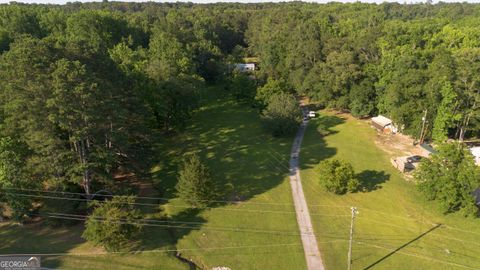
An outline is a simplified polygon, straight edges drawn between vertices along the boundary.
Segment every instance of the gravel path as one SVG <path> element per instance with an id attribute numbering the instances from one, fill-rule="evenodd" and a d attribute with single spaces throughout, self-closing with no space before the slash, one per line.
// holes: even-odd
<path id="1" fill-rule="evenodd" d="M 292 147 L 290 159 L 290 182 L 296 213 L 297 222 L 300 230 L 303 247 L 307 263 L 307 270 L 325 270 L 316 239 L 314 233 L 312 224 L 307 204 L 303 190 L 298 166 L 299 160 L 298 162 L 302 139 L 303 139 L 308 120 L 304 120 L 301 125 L 301 126 L 296 135 L 294 143 Z"/>

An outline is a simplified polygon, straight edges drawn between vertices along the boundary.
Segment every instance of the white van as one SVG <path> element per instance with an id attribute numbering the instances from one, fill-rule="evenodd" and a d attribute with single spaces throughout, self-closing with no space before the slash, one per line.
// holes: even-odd
<path id="1" fill-rule="evenodd" d="M 312 118 L 316 117 L 316 115 L 315 111 L 309 111 L 308 113 L 308 117 Z"/>

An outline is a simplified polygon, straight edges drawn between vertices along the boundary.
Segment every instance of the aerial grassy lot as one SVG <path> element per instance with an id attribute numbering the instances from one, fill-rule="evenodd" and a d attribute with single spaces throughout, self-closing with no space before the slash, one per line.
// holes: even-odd
<path id="1" fill-rule="evenodd" d="M 353 249 L 353 269 L 480 269 L 480 225 L 479 220 L 463 217 L 457 214 L 443 215 L 435 202 L 426 201 L 417 190 L 413 183 L 405 181 L 399 172 L 390 164 L 388 155 L 374 144 L 375 132 L 366 121 L 357 120 L 347 116 L 321 111 L 320 117 L 310 122 L 303 143 L 300 157 L 302 181 L 311 214 L 323 214 L 331 216 L 312 216 L 315 230 L 327 269 L 346 269 L 347 262 L 348 241 L 351 215 L 350 206 L 356 206 L 360 212 L 355 221 L 355 229 Z M 365 190 L 354 194 L 336 195 L 322 191 L 320 184 L 321 178 L 314 168 L 322 159 L 337 158 L 346 160 L 352 163 L 359 177 L 365 184 Z M 335 242 L 323 243 L 330 240 L 338 240 Z"/>
<path id="2" fill-rule="evenodd" d="M 189 269 L 189 265 L 175 258 L 172 249 L 179 249 L 182 256 L 203 268 L 226 266 L 232 269 L 306 269 L 287 176 L 288 168 L 278 159 L 289 155 L 292 138 L 274 139 L 263 130 L 257 110 L 246 105 L 237 103 L 221 90 L 212 88 L 210 93 L 204 97 L 203 104 L 180 135 L 160 139 L 158 144 L 154 145 L 157 155 L 153 158 L 156 162 L 152 169 L 152 181 L 164 191 L 150 195 L 166 199 L 157 201 L 160 207 L 143 207 L 146 217 L 163 216 L 163 221 L 152 227 L 147 227 L 143 236 L 136 249 L 146 251 L 138 254 L 113 254 L 105 255 L 103 250 L 84 241 L 81 237 L 82 225 L 70 227 L 50 228 L 38 224 L 19 226 L 4 223 L 0 228 L 0 253 L 65 253 L 69 254 L 43 255 L 42 260 L 44 266 L 68 269 Z M 206 210 L 190 210 L 180 199 L 175 198 L 174 191 L 178 167 L 183 153 L 197 151 L 208 165 L 218 183 L 219 189 L 224 195 L 219 200 L 236 202 L 218 202 Z M 72 254 L 85 254 L 80 256 Z"/>
<path id="3" fill-rule="evenodd" d="M 170 196 L 173 192 L 181 153 L 198 152 L 204 159 L 212 171 L 214 178 L 218 181 L 219 189 L 229 194 L 221 200 L 239 200 L 238 203 L 220 203 L 210 209 L 201 211 L 189 211 L 179 199 L 172 199 L 164 207 L 166 214 L 175 220 L 191 222 L 196 222 L 190 230 L 179 229 L 173 231 L 178 249 L 194 249 L 181 253 L 202 267 L 228 266 L 232 269 L 305 269 L 305 263 L 287 176 L 288 166 L 280 161 L 279 157 L 288 157 L 293 138 L 274 139 L 263 130 L 257 110 L 246 105 L 240 104 L 218 93 L 206 97 L 207 102 L 195 116 L 183 136 L 167 143 L 159 145 L 160 158 L 153 171 L 161 186 L 167 189 L 165 193 Z M 238 246 L 245 246 L 245 248 L 234 248 Z"/>

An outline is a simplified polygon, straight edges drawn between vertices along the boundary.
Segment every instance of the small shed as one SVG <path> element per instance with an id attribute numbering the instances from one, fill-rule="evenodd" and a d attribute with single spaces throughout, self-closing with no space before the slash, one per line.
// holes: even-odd
<path id="1" fill-rule="evenodd" d="M 472 154 L 473 155 L 475 160 L 475 164 L 478 166 L 480 166 L 480 146 L 475 146 L 477 147 L 471 147 L 470 150 Z"/>
<path id="2" fill-rule="evenodd" d="M 397 128 L 394 125 L 392 120 L 384 116 L 380 115 L 379 116 L 373 117 L 371 119 L 372 126 L 376 128 L 378 130 L 384 133 L 395 133 L 397 132 Z"/>

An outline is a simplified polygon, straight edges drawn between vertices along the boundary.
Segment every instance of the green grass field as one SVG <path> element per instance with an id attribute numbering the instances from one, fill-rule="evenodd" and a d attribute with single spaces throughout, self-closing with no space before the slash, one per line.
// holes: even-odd
<path id="1" fill-rule="evenodd" d="M 154 194 L 150 196 L 162 196 L 170 199 L 161 203 L 161 213 L 156 213 L 157 209 L 148 206 L 143 209 L 150 216 L 165 216 L 170 221 L 161 227 L 147 227 L 138 249 L 146 251 L 156 250 L 137 254 L 121 254 L 73 256 L 73 253 L 97 253 L 104 252 L 81 239 L 82 226 L 49 229 L 41 224 L 21 226 L 5 224 L 0 226 L 0 253 L 69 253 L 47 256 L 42 259 L 44 266 L 68 269 L 189 269 L 187 264 L 176 259 L 170 249 L 180 249 L 183 257 L 191 259 L 202 268 L 225 266 L 235 269 L 305 269 L 305 261 L 294 213 L 285 164 L 278 161 L 278 157 L 288 157 L 292 139 L 274 139 L 262 129 L 258 111 L 232 100 L 224 93 L 213 88 L 205 97 L 203 106 L 195 113 L 182 135 L 169 138 L 159 138 L 159 143 L 155 145 L 157 156 L 153 157 L 157 164 L 152 169 L 153 179 L 166 191 L 162 194 Z M 233 195 L 221 200 L 231 200 L 240 198 L 241 202 L 234 204 L 218 203 L 209 209 L 200 211 L 188 209 L 185 204 L 174 196 L 177 169 L 182 153 L 197 151 L 208 164 L 221 189 L 229 189 Z"/>
<path id="2" fill-rule="evenodd" d="M 374 144 L 375 131 L 366 122 L 321 111 L 320 117 L 310 122 L 303 142 L 300 156 L 302 181 L 323 258 L 328 269 L 346 269 L 347 265 L 348 240 L 350 224 L 350 206 L 356 206 L 360 212 L 355 221 L 355 242 L 353 246 L 353 269 L 480 269 L 480 256 L 477 251 L 480 247 L 480 225 L 478 220 L 462 217 L 457 214 L 443 215 L 435 202 L 426 201 L 416 189 L 414 184 L 403 179 L 399 172 L 391 166 L 388 155 Z M 359 176 L 366 184 L 366 190 L 355 194 L 335 195 L 322 191 L 319 184 L 320 178 L 314 169 L 318 162 L 328 158 L 339 158 L 351 162 Z M 314 216 L 321 213 L 328 216 Z M 442 224 L 439 228 L 434 224 Z"/>
<path id="3" fill-rule="evenodd" d="M 291 194 L 287 176 L 288 168 L 278 160 L 278 156 L 289 156 L 292 138 L 274 139 L 263 130 L 258 112 L 254 109 L 217 95 L 205 98 L 210 101 L 198 112 L 182 138 L 159 146 L 158 153 L 163 153 L 160 161 L 154 169 L 156 176 L 167 190 L 166 194 L 172 194 L 176 177 L 177 168 L 180 158 L 179 153 L 198 152 L 208 164 L 222 189 L 233 190 L 234 197 L 225 199 L 241 198 L 243 202 L 236 204 L 224 204 L 198 213 L 187 210 L 179 199 L 172 199 L 165 207 L 165 211 L 172 219 L 204 223 L 197 229 L 189 230 L 175 230 L 174 234 L 177 238 L 177 249 L 197 249 L 184 252 L 185 256 L 192 259 L 202 267 L 228 266 L 232 269 L 304 269 L 305 265 L 303 252 L 296 222 Z M 246 246 L 246 248 L 234 248 L 222 249 L 222 247 Z M 211 248 L 219 248 L 206 251 Z"/>

